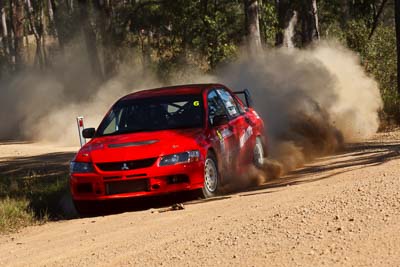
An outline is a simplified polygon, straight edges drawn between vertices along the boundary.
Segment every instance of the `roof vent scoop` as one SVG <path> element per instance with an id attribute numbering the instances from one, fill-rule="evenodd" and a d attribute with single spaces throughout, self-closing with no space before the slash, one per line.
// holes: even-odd
<path id="1" fill-rule="evenodd" d="M 131 147 L 147 145 L 153 144 L 159 142 L 159 140 L 147 140 L 147 141 L 129 142 L 127 143 L 111 144 L 108 145 L 109 148 L 116 148 L 127 147 Z"/>

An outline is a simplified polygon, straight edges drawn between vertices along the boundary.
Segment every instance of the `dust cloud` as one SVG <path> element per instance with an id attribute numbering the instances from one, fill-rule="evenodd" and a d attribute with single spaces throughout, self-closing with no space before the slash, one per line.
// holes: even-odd
<path id="1" fill-rule="evenodd" d="M 129 68 L 125 65 L 121 67 L 118 75 L 106 82 L 102 83 L 90 72 L 90 65 L 86 55 L 82 53 L 83 49 L 78 46 L 69 51 L 68 55 L 55 59 L 52 67 L 47 73 L 28 69 L 8 80 L 0 81 L 0 120 L 3 124 L 0 128 L 0 140 L 25 140 L 69 146 L 79 146 L 79 141 L 75 117 L 83 115 L 85 119 L 85 126 L 97 126 L 102 118 L 114 102 L 125 94 L 138 90 L 160 86 L 161 84 L 153 74 L 135 66 L 133 63 Z"/>
<path id="2" fill-rule="evenodd" d="M 234 90 L 248 89 L 252 92 L 256 109 L 265 122 L 269 140 L 268 145 L 268 158 L 262 180 L 278 176 L 296 168 L 315 157 L 335 152 L 343 143 L 367 138 L 376 132 L 379 125 L 378 112 L 382 105 L 378 86 L 374 79 L 365 73 L 356 54 L 334 42 L 321 42 L 317 46 L 304 50 L 269 49 L 255 58 L 239 57 L 235 62 L 221 67 L 212 75 L 204 75 L 194 71 L 186 72 L 184 67 L 179 77 L 172 77 L 170 84 L 213 82 L 223 83 Z M 54 67 L 51 73 L 40 74 L 29 71 L 1 84 L 0 97 L 0 119 L 2 123 L 0 130 L 0 139 L 11 139 L 22 138 L 38 141 L 55 142 L 67 145 L 79 145 L 75 117 L 79 115 L 85 116 L 85 126 L 96 126 L 112 104 L 119 98 L 126 94 L 137 90 L 165 85 L 157 79 L 155 74 L 130 65 L 122 67 L 118 75 L 104 83 L 98 83 L 89 72 L 89 65 L 84 56 L 74 56 L 71 61 L 61 60 Z"/>
<path id="3" fill-rule="evenodd" d="M 365 73 L 356 54 L 334 42 L 322 42 L 318 46 L 305 50 L 276 50 L 268 51 L 256 58 L 248 59 L 242 59 L 223 70 L 219 76 L 221 81 L 233 88 L 249 88 L 252 92 L 256 109 L 265 122 L 269 140 L 269 149 L 263 173 L 256 173 L 262 180 L 277 177 L 300 166 L 316 157 L 332 153 L 339 149 L 344 143 L 365 139 L 371 136 L 378 130 L 379 124 L 378 112 L 382 106 L 382 102 L 378 86 L 375 80 Z"/>

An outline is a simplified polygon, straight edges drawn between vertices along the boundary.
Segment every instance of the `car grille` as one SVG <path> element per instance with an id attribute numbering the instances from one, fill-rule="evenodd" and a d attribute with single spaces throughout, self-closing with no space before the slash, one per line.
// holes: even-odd
<path id="1" fill-rule="evenodd" d="M 149 167 L 153 165 L 156 162 L 157 158 L 151 158 L 147 159 L 144 159 L 132 161 L 122 162 L 99 163 L 95 164 L 100 170 L 105 171 L 111 171 L 132 170 Z"/>
<path id="2" fill-rule="evenodd" d="M 148 179 L 138 179 L 134 180 L 127 180 L 123 181 L 113 182 L 106 183 L 106 195 L 111 195 L 127 193 L 140 192 L 144 191 L 148 191 L 149 187 L 149 184 Z"/>
<path id="3" fill-rule="evenodd" d="M 148 175 L 144 173 L 142 174 L 138 174 L 126 175 L 125 177 L 129 179 L 130 178 L 146 177 Z M 124 176 L 104 176 L 103 179 L 106 180 L 112 180 L 123 179 Z"/>

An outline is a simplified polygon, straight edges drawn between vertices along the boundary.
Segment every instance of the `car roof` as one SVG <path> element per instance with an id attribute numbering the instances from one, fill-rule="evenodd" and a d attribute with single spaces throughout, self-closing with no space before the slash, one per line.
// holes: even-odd
<path id="1" fill-rule="evenodd" d="M 216 84 L 210 83 L 208 84 L 189 84 L 172 86 L 156 88 L 152 89 L 143 90 L 129 94 L 121 98 L 120 100 L 125 100 L 145 98 L 151 97 L 155 97 L 173 95 L 201 94 L 205 90 L 211 87 L 220 87 L 227 88 L 221 84 Z"/>

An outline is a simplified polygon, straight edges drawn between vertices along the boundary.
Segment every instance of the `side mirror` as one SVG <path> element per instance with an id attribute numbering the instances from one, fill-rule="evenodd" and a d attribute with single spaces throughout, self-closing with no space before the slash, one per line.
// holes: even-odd
<path id="1" fill-rule="evenodd" d="M 218 116 L 214 116 L 212 124 L 214 126 L 220 126 L 228 123 L 229 121 L 229 119 L 227 115 L 216 115 Z"/>
<path id="2" fill-rule="evenodd" d="M 94 137 L 95 133 L 95 128 L 87 128 L 83 130 L 82 133 L 83 137 L 87 139 L 90 139 Z"/>

